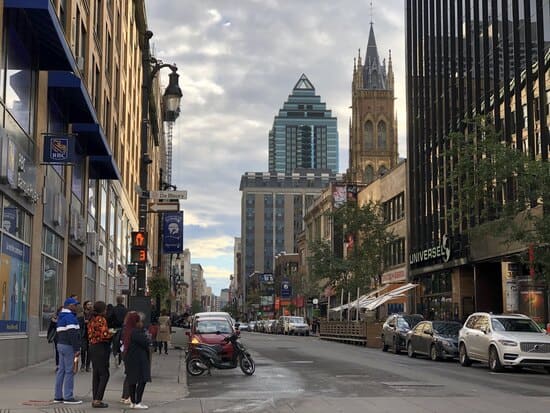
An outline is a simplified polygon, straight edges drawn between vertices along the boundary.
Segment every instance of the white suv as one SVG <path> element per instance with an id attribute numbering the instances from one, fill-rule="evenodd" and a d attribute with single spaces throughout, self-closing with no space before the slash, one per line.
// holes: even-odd
<path id="1" fill-rule="evenodd" d="M 511 366 L 517 369 L 526 366 L 543 366 L 550 374 L 550 336 L 541 330 L 535 322 L 525 315 L 509 314 L 497 315 L 489 313 L 475 313 L 469 316 L 459 334 L 459 358 L 461 366 L 470 366 L 473 361 L 487 362 L 492 371 L 502 371 L 504 366 Z"/>

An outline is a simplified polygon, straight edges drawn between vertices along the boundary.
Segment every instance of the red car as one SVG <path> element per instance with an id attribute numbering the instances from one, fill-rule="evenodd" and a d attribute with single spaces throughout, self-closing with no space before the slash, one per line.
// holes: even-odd
<path id="1" fill-rule="evenodd" d="M 193 345 L 201 343 L 222 346 L 222 359 L 232 359 L 233 347 L 231 342 L 225 343 L 223 339 L 232 335 L 236 331 L 228 319 L 220 317 L 212 318 L 208 318 L 199 318 L 195 319 L 191 327 L 191 331 L 186 333 L 189 337 L 189 352 L 193 352 Z"/>

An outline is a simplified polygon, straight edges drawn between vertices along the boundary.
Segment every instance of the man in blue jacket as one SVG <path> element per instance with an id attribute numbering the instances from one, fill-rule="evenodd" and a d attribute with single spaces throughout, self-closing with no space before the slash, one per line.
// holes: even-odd
<path id="1" fill-rule="evenodd" d="M 64 307 L 58 315 L 57 328 L 57 348 L 59 355 L 59 367 L 56 374 L 55 391 L 54 403 L 81 404 L 83 401 L 75 399 L 73 394 L 74 380 L 74 373 L 73 366 L 74 360 L 78 360 L 80 354 L 81 338 L 80 326 L 75 313 L 78 302 L 76 298 L 70 297 L 65 300 Z"/>

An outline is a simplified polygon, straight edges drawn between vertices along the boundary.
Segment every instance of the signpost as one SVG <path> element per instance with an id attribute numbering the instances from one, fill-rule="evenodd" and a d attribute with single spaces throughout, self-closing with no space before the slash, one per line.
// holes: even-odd
<path id="1" fill-rule="evenodd" d="M 148 206 L 148 212 L 154 213 L 165 212 L 178 212 L 179 210 L 179 202 L 166 202 L 164 203 L 149 203 Z"/>
<path id="2" fill-rule="evenodd" d="M 187 200 L 187 193 L 186 189 L 181 191 L 143 191 L 142 194 L 145 197 L 154 200 L 177 199 Z"/>

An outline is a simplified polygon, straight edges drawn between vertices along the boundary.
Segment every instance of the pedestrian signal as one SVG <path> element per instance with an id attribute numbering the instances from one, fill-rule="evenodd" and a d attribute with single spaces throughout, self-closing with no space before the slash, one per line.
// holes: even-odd
<path id="1" fill-rule="evenodd" d="M 147 262 L 147 250 L 145 249 L 136 249 L 132 248 L 131 253 L 131 261 L 135 263 L 143 263 Z"/>
<path id="2" fill-rule="evenodd" d="M 132 247 L 135 248 L 147 248 L 147 233 L 144 231 L 136 231 L 131 233 L 132 239 Z"/>

